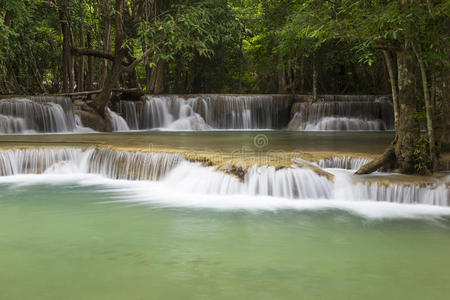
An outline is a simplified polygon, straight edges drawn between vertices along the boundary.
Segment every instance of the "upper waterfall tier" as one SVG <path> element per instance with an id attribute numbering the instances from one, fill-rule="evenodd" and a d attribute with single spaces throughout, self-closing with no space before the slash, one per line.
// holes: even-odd
<path id="1" fill-rule="evenodd" d="M 148 129 L 155 128 L 164 128 L 178 130 L 236 129 L 279 129 L 285 126 L 288 122 L 292 98 L 287 96 L 251 95 L 246 96 L 240 95 L 199 95 L 199 96 L 184 98 L 180 96 L 163 96 L 159 97 L 147 96 L 146 100 L 143 105 L 136 102 L 122 101 L 121 110 L 130 128 Z"/>
<path id="2" fill-rule="evenodd" d="M 13 98 L 0 100 L 0 133 L 15 133 L 38 132 L 46 133 L 49 132 L 72 132 L 75 128 L 75 121 L 72 108 L 72 103 L 69 98 L 57 97 L 29 97 L 27 98 Z"/>
<path id="3" fill-rule="evenodd" d="M 271 129 L 308 130 L 393 130 L 393 106 L 388 97 L 383 96 L 351 95 L 322 95 L 319 102 L 311 102 L 310 96 L 298 95 L 206 95 L 176 96 L 147 96 L 144 101 L 121 101 L 116 112 L 108 109 L 107 115 L 111 122 L 111 130 L 119 131 L 155 129 L 178 130 L 206 130 L 225 129 L 248 130 Z M 80 128 L 82 120 L 97 130 L 105 130 L 95 125 L 103 120 L 95 119 L 90 123 L 83 118 L 75 119 L 72 102 L 68 97 L 38 97 L 14 98 L 0 100 L 0 133 L 11 134 L 22 133 L 89 132 L 84 128 Z"/>
<path id="4" fill-rule="evenodd" d="M 131 129 L 143 129 L 162 128 L 172 130 L 242 129 L 283 129 L 289 124 L 288 130 L 393 130 L 393 107 L 389 97 L 383 96 L 357 95 L 327 95 L 321 96 L 321 101 L 312 103 L 309 96 L 245 95 L 202 95 L 189 97 L 173 96 L 147 96 L 144 102 L 121 101 L 121 113 Z"/>
<path id="5" fill-rule="evenodd" d="M 393 107 L 392 103 L 385 101 L 381 102 L 326 102 L 304 103 L 295 103 L 291 109 L 292 118 L 288 127 L 291 130 L 309 130 L 313 131 L 328 130 L 394 130 L 394 120 Z"/>

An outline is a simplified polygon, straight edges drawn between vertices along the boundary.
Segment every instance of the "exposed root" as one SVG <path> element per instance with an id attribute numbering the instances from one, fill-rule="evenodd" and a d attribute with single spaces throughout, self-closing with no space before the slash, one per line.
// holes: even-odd
<path id="1" fill-rule="evenodd" d="M 356 175 L 360 175 L 369 174 L 374 172 L 383 167 L 389 167 L 393 165 L 395 163 L 396 159 L 395 150 L 395 146 L 391 144 L 380 157 L 373 160 L 369 163 L 361 167 L 355 174 Z"/>

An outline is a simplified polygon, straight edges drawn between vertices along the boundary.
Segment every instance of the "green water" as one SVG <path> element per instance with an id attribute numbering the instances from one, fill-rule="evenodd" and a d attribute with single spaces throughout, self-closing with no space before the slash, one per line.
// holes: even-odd
<path id="1" fill-rule="evenodd" d="M 118 199 L 118 194 L 95 187 L 83 187 L 75 185 L 35 185 L 18 187 L 2 184 L 0 188 L 0 299 L 277 299 L 450 299 L 450 219 L 416 220 L 371 220 L 336 211 L 297 212 L 293 211 L 259 212 L 206 210 L 103 202 Z"/>
<path id="2" fill-rule="evenodd" d="M 0 136 L 0 145 L 5 147 L 25 144 L 38 145 L 70 145 L 74 146 L 100 144 L 105 144 L 126 147 L 143 147 L 148 148 L 155 144 L 172 148 L 179 148 L 201 150 L 210 150 L 233 151 L 243 148 L 255 148 L 254 138 L 259 135 L 264 135 L 268 138 L 264 149 L 290 151 L 298 150 L 305 151 L 331 151 L 377 153 L 382 153 L 392 141 L 394 133 L 388 132 L 306 132 L 284 131 L 216 131 L 178 132 L 156 131 L 144 131 L 140 132 L 108 133 L 89 134 L 17 135 L 6 135 Z"/>

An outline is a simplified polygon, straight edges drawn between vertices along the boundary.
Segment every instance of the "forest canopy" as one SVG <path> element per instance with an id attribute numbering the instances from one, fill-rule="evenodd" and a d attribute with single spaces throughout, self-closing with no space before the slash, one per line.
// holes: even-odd
<path id="1" fill-rule="evenodd" d="M 70 92 L 101 89 L 105 82 L 107 70 L 112 68 L 113 61 L 100 54 L 112 54 L 120 47 L 126 50 L 125 64 L 129 64 L 147 51 L 147 56 L 136 66 L 135 71 L 122 74 L 115 85 L 122 87 L 139 87 L 150 93 L 205 93 L 209 92 L 244 93 L 299 93 L 312 92 L 314 87 L 321 93 L 390 93 L 390 88 L 382 51 L 377 48 L 379 44 L 401 40 L 405 33 L 420 41 L 419 52 L 431 63 L 435 63 L 442 69 L 447 63 L 449 2 L 445 1 L 414 1 L 408 9 L 398 8 L 401 1 L 371 1 L 229 0 L 137 0 L 127 1 L 105 0 L 22 0 L 18 1 L 0 0 L 0 92 L 21 94 Z M 115 21 L 115 5 L 122 1 L 120 26 Z M 95 56 L 80 55 L 72 49 L 96 50 Z M 115 44 L 120 39 L 120 45 Z"/>

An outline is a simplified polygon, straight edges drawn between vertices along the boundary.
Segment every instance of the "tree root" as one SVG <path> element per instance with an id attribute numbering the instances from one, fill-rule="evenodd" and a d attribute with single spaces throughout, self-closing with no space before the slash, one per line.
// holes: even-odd
<path id="1" fill-rule="evenodd" d="M 396 162 L 395 147 L 394 145 L 390 145 L 385 151 L 379 158 L 373 160 L 367 164 L 361 167 L 355 174 L 356 175 L 360 175 L 369 174 L 374 172 L 383 167 L 389 166 L 390 167 L 391 166 Z"/>

